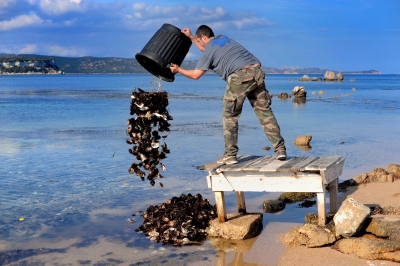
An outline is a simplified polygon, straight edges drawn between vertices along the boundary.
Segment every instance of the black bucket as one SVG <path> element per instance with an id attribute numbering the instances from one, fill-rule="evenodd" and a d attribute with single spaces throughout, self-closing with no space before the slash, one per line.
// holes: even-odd
<path id="1" fill-rule="evenodd" d="M 182 33 L 180 29 L 170 24 L 163 24 L 163 26 L 159 29 L 142 50 L 141 52 L 136 54 L 136 59 L 140 64 L 143 67 L 149 72 L 155 76 L 160 77 L 164 80 L 170 82 L 174 82 L 174 75 L 169 68 L 169 64 L 172 63 L 179 65 L 182 63 L 191 46 L 192 42 L 186 35 Z"/>

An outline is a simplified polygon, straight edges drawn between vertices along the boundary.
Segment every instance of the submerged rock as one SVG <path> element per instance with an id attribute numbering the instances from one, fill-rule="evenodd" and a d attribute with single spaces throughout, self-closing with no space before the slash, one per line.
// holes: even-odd
<path id="1" fill-rule="evenodd" d="M 271 199 L 263 202 L 263 208 L 264 212 L 273 213 L 279 212 L 280 211 L 284 209 L 286 205 L 284 201 L 279 199 Z"/>

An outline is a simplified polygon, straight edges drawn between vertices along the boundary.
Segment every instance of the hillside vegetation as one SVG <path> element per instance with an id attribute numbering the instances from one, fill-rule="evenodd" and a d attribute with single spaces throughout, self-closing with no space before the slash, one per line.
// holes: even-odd
<path id="1" fill-rule="evenodd" d="M 93 74 L 97 73 L 100 74 L 111 73 L 109 74 L 124 73 L 124 74 L 131 73 L 149 73 L 133 58 L 103 57 L 93 57 L 89 56 L 83 57 L 71 57 L 47 56 L 32 54 L 22 54 L 16 55 L 0 54 L 0 62 L 10 62 L 14 60 L 35 60 L 39 61 L 54 60 L 56 67 L 66 73 Z M 329 69 L 311 68 L 289 67 L 276 68 L 263 66 L 264 71 L 269 74 L 323 74 Z M 186 69 L 194 69 L 197 63 L 197 60 L 184 60 L 181 66 Z M 379 74 L 379 71 L 375 70 L 369 70 L 367 71 L 359 71 L 343 72 L 341 73 Z M 338 72 L 340 71 L 330 70 L 333 71 Z M 20 72 L 23 69 L 19 69 Z"/>

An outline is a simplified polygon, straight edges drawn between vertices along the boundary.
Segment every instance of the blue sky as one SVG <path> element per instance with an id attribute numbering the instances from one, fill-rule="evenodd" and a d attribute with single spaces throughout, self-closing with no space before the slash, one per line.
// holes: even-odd
<path id="1" fill-rule="evenodd" d="M 375 69 L 385 74 L 400 73 L 400 0 L 333 0 L 329 1 L 317 0 L 261 0 L 234 1 L 230 0 L 208 1 L 175 0 L 161 1 L 152 0 L 143 2 L 126 0 L 0 0 L 0 53 L 34 53 L 38 54 L 76 57 L 85 56 L 114 57 L 133 58 L 164 23 L 169 23 L 181 28 L 189 27 L 194 32 L 199 25 L 204 24 L 211 26 L 216 34 L 224 34 L 242 44 L 258 57 L 264 66 L 279 68 L 285 66 L 316 67 L 338 71 L 365 70 Z M 200 53 L 193 45 L 186 59 L 198 59 Z"/>

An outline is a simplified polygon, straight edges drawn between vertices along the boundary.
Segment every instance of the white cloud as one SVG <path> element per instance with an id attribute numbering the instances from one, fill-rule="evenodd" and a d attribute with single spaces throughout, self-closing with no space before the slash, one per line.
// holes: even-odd
<path id="1" fill-rule="evenodd" d="M 149 5 L 143 2 L 138 2 L 131 5 L 132 9 L 131 13 L 125 16 L 127 23 L 139 29 L 147 29 L 156 25 L 160 25 L 173 22 L 177 25 L 182 25 L 186 27 L 194 26 L 198 26 L 200 22 L 209 25 L 213 28 L 220 30 L 233 28 L 242 29 L 271 26 L 276 25 L 275 23 L 265 18 L 256 17 L 256 13 L 251 11 L 237 12 L 231 12 L 221 7 L 209 8 L 180 4 L 173 6 Z"/>
<path id="2" fill-rule="evenodd" d="M 21 54 L 28 54 L 37 52 L 37 50 L 38 50 L 36 45 L 34 44 L 29 44 L 27 45 L 18 52 Z"/>
<path id="3" fill-rule="evenodd" d="M 193 53 L 189 52 L 188 52 L 185 58 L 185 59 L 189 59 L 195 57 L 197 57 L 197 55 Z"/>
<path id="4" fill-rule="evenodd" d="M 146 3 L 142 2 L 135 2 L 137 3 L 133 3 L 132 6 L 133 10 L 141 10 L 145 8 L 146 7 Z"/>
<path id="5" fill-rule="evenodd" d="M 50 55 L 69 56 L 84 56 L 86 53 L 84 49 L 76 47 L 64 47 L 57 45 L 51 45 L 45 49 L 49 50 L 48 51 L 49 56 Z"/>
<path id="6" fill-rule="evenodd" d="M 71 11 L 75 11 L 82 12 L 86 10 L 87 4 L 82 0 L 40 0 L 40 6 L 42 10 L 49 14 L 61 14 L 66 13 Z"/>
<path id="7" fill-rule="evenodd" d="M 245 18 L 238 20 L 237 20 L 231 22 L 239 29 L 245 28 L 247 27 L 262 26 L 272 26 L 277 24 L 264 18 L 257 18 L 253 17 L 251 18 Z"/>
<path id="8" fill-rule="evenodd" d="M 17 28 L 34 25 L 39 25 L 43 23 L 43 21 L 40 17 L 35 14 L 31 14 L 33 15 L 22 15 L 14 18 L 8 21 L 1 21 L 0 24 L 0 30 L 8 30 L 12 29 Z"/>
<path id="9" fill-rule="evenodd" d="M 8 7 L 12 2 L 13 4 L 16 3 L 16 0 L 0 0 L 0 10 L 1 8 L 5 8 Z"/>

